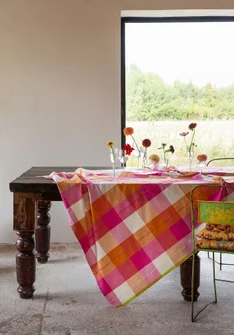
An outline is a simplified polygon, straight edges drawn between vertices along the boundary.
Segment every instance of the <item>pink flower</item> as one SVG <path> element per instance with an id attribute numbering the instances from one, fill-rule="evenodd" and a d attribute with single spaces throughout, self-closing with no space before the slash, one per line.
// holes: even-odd
<path id="1" fill-rule="evenodd" d="M 188 132 L 181 132 L 180 135 L 185 137 L 186 136 L 190 133 Z"/>

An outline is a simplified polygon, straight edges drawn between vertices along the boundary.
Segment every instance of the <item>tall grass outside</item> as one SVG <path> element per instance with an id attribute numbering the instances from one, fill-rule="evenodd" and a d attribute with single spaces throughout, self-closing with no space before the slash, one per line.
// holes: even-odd
<path id="1" fill-rule="evenodd" d="M 148 148 L 148 156 L 153 153 L 159 155 L 162 162 L 163 156 L 162 150 L 158 150 L 162 143 L 166 143 L 169 145 L 173 145 L 175 149 L 175 153 L 169 155 L 169 165 L 178 166 L 188 166 L 188 160 L 183 137 L 179 135 L 180 132 L 189 131 L 188 126 L 191 121 L 165 121 L 149 122 L 145 121 L 139 122 L 130 122 L 128 121 L 126 126 L 130 126 L 134 128 L 134 137 L 140 147 L 143 139 L 148 138 L 150 139 L 152 143 L 150 148 Z M 220 157 L 234 157 L 234 121 L 196 121 L 197 123 L 196 132 L 194 141 L 196 145 L 194 154 L 193 167 L 197 167 L 197 160 L 196 158 L 198 154 L 205 154 L 208 156 L 208 160 Z M 137 158 L 132 154 L 126 166 L 137 166 Z M 234 161 L 218 162 L 218 166 L 234 166 Z M 131 139 L 127 137 L 126 142 L 132 145 Z M 191 134 L 187 135 L 187 139 L 189 142 Z"/>

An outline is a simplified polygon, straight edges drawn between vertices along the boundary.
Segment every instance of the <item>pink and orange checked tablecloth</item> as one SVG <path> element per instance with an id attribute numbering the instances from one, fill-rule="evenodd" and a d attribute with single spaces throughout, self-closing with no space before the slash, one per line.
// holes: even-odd
<path id="1" fill-rule="evenodd" d="M 195 175 L 190 178 L 179 175 L 168 175 L 163 173 L 141 174 L 125 172 L 114 178 L 106 171 L 90 171 L 79 169 L 74 173 L 52 173 L 51 176 L 57 184 L 63 201 L 69 215 L 71 227 L 83 249 L 88 263 L 96 279 L 99 288 L 110 304 L 117 306 L 126 304 L 144 291 L 192 255 L 190 205 L 190 191 L 195 184 L 208 183 L 207 178 L 203 179 L 200 174 Z M 219 195 L 216 188 L 203 194 L 206 199 L 218 199 Z"/>

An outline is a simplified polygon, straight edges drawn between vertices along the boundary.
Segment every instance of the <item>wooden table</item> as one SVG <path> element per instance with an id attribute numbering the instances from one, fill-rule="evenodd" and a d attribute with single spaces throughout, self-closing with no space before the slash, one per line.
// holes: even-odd
<path id="1" fill-rule="evenodd" d="M 51 207 L 51 201 L 62 201 L 56 184 L 51 180 L 38 177 L 39 176 L 49 175 L 53 171 L 62 172 L 71 172 L 75 170 L 75 167 L 33 167 L 9 184 L 10 190 L 14 194 L 13 202 L 14 204 L 13 209 L 14 213 L 13 220 L 13 228 L 18 236 L 16 245 L 18 251 L 16 255 L 16 265 L 17 279 L 19 286 L 17 290 L 21 298 L 28 299 L 32 297 L 35 290 L 34 284 L 36 277 L 36 273 L 35 258 L 40 263 L 46 263 L 49 257 L 50 237 L 50 216 L 49 211 Z M 192 256 L 180 266 L 181 282 L 183 289 L 181 293 L 185 300 L 191 301 L 191 284 Z M 199 295 L 198 290 L 200 279 L 200 258 L 196 255 L 195 284 L 194 298 L 196 301 Z M 87 169 L 106 169 L 103 167 L 83 167 Z M 34 252 L 35 243 L 34 242 L 34 233 L 35 231 L 36 252 Z"/>

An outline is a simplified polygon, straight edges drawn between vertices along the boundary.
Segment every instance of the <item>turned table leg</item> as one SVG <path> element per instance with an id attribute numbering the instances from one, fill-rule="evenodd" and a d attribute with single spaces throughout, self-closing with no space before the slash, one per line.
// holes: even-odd
<path id="1" fill-rule="evenodd" d="M 19 293 L 21 298 L 28 299 L 32 297 L 35 290 L 33 283 L 35 282 L 36 272 L 35 262 L 34 243 L 34 238 L 33 238 L 35 226 L 36 216 L 36 207 L 35 194 L 31 193 L 14 193 L 14 229 L 17 233 L 18 237 L 16 244 L 17 249 L 16 260 L 16 265 L 17 279 L 19 286 L 17 290 Z"/>
<path id="2" fill-rule="evenodd" d="M 181 293 L 184 298 L 184 300 L 189 301 L 191 301 L 191 293 L 192 289 L 191 288 L 192 268 L 192 261 L 193 257 L 191 257 L 183 263 L 180 267 L 181 285 L 183 289 Z M 200 258 L 197 253 L 195 256 L 195 270 L 194 291 L 194 301 L 198 301 L 197 300 L 200 294 L 198 291 L 198 289 L 200 285 Z"/>
<path id="3" fill-rule="evenodd" d="M 36 270 L 35 263 L 35 253 L 33 252 L 34 248 L 34 241 L 33 237 L 34 231 L 30 232 L 31 231 L 17 231 L 18 238 L 16 243 L 18 252 L 16 256 L 17 279 L 19 286 L 17 290 L 20 295 L 20 297 L 24 299 L 28 299 L 32 297 L 35 290 L 33 284 L 35 281 Z"/>
<path id="4" fill-rule="evenodd" d="M 35 231 L 36 245 L 36 250 L 37 252 L 36 257 L 38 262 L 42 263 L 46 263 L 49 257 L 49 253 L 48 253 L 50 246 L 50 228 L 49 224 L 51 219 L 50 216 L 49 211 L 51 207 L 51 202 L 49 201 L 45 201 L 39 200 L 38 203 L 37 224 L 36 233 Z"/>

